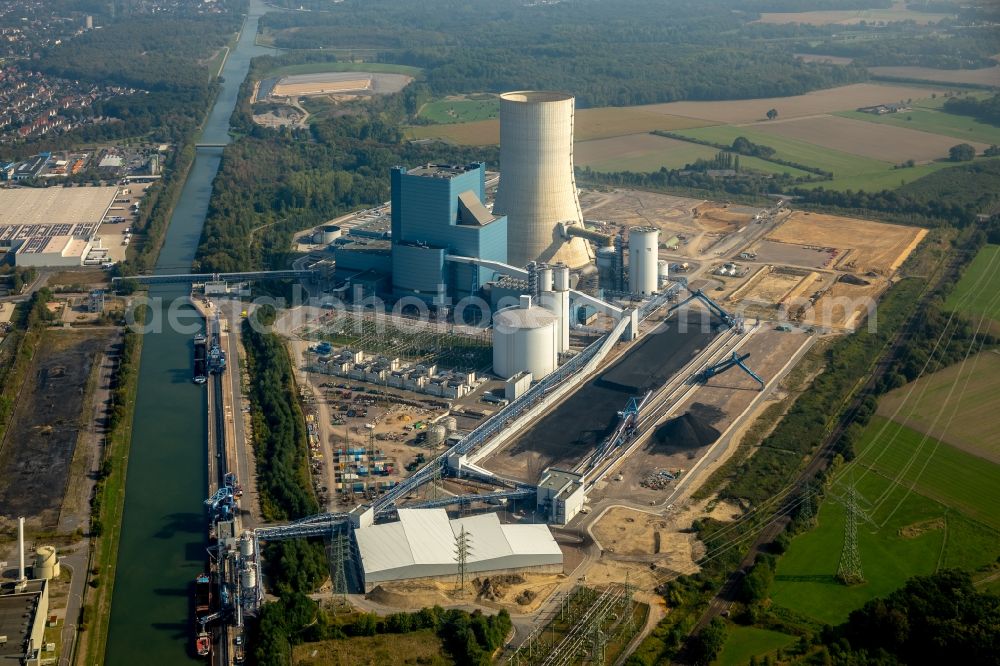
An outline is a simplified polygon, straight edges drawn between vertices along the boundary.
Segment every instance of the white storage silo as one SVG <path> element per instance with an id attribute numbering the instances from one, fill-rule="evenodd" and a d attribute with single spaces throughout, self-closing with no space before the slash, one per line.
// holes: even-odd
<path id="1" fill-rule="evenodd" d="M 589 247 L 582 237 L 565 238 L 558 228 L 559 224 L 582 227 L 583 221 L 577 194 L 573 163 L 574 97 L 566 93 L 541 91 L 519 91 L 500 94 L 500 180 L 495 200 L 494 213 L 508 217 L 508 264 L 523 266 L 532 261 L 563 262 L 573 268 L 590 262 Z"/>
<path id="2" fill-rule="evenodd" d="M 325 225 L 322 229 L 322 242 L 328 244 L 333 242 L 342 235 L 341 227 L 334 225 Z"/>
<path id="3" fill-rule="evenodd" d="M 456 417 L 449 415 L 441 419 L 440 423 L 446 430 L 449 434 L 453 433 L 457 431 L 457 421 Z"/>
<path id="4" fill-rule="evenodd" d="M 522 296 L 520 305 L 498 311 L 494 316 L 493 345 L 493 369 L 496 374 L 506 379 L 520 372 L 530 372 L 536 381 L 556 370 L 558 362 L 558 322 L 556 316 L 546 309 L 533 304 L 530 296 Z"/>
<path id="5" fill-rule="evenodd" d="M 36 549 L 33 571 L 33 578 L 38 579 L 51 580 L 60 576 L 60 567 L 57 555 L 56 550 L 53 546 L 43 545 Z"/>
<path id="6" fill-rule="evenodd" d="M 553 291 L 553 269 L 548 266 L 543 266 L 539 268 L 538 272 L 539 292 L 541 293 Z"/>
<path id="7" fill-rule="evenodd" d="M 629 233 L 629 290 L 632 294 L 649 295 L 656 293 L 658 286 L 658 254 L 659 230 L 652 227 L 637 227 L 631 229 Z"/>
<path id="8" fill-rule="evenodd" d="M 669 262 L 665 260 L 660 260 L 657 265 L 658 267 L 658 274 L 659 284 L 661 287 L 668 282 L 669 278 Z"/>
<path id="9" fill-rule="evenodd" d="M 554 276 L 553 289 L 556 291 L 568 291 L 570 288 L 570 272 L 569 267 L 563 264 L 560 264 L 554 267 L 553 278 Z"/>
<path id="10" fill-rule="evenodd" d="M 596 257 L 596 264 L 598 272 L 598 283 L 601 288 L 607 290 L 614 290 L 616 287 L 615 272 L 616 256 L 616 249 L 612 246 L 606 246 L 598 249 Z"/>
<path id="11" fill-rule="evenodd" d="M 429 427 L 427 431 L 425 442 L 427 446 L 432 447 L 440 445 L 445 439 L 447 435 L 447 429 L 442 425 L 435 424 Z"/>
<path id="12" fill-rule="evenodd" d="M 246 558 L 253 556 L 254 552 L 254 540 L 249 532 L 244 534 L 244 535 L 240 542 L 240 552 L 243 557 Z"/>

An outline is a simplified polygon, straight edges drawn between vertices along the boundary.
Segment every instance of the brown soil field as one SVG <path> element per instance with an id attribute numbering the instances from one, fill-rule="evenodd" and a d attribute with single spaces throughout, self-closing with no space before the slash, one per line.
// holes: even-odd
<path id="1" fill-rule="evenodd" d="M 403 609 L 417 609 L 437 605 L 451 605 L 466 600 L 497 608 L 506 608 L 509 612 L 522 614 L 534 612 L 551 594 L 566 577 L 560 574 L 542 574 L 522 573 L 520 582 L 501 584 L 502 597 L 487 599 L 480 594 L 482 587 L 483 577 L 472 576 L 467 580 L 464 597 L 456 591 L 456 581 L 418 580 L 384 583 L 378 586 L 366 597 L 381 604 Z M 532 590 L 536 594 L 530 604 L 518 604 L 515 598 L 525 590 Z"/>
<path id="2" fill-rule="evenodd" d="M 855 330 L 860 317 L 867 313 L 873 313 L 878 296 L 887 288 L 887 281 L 883 279 L 872 279 L 870 285 L 865 286 L 853 285 L 842 282 L 836 282 L 810 307 L 807 301 L 810 294 L 805 292 L 792 301 L 785 302 L 791 317 L 799 305 L 805 307 L 800 319 L 802 323 L 835 330 Z"/>
<path id="3" fill-rule="evenodd" d="M 795 53 L 794 56 L 805 62 L 816 62 L 843 65 L 847 65 L 853 62 L 853 58 L 849 57 L 827 55 L 813 54 Z"/>
<path id="4" fill-rule="evenodd" d="M 769 271 L 744 293 L 739 295 L 740 300 L 761 303 L 770 306 L 777 306 L 786 296 L 807 279 L 809 283 L 813 282 L 815 273 L 807 276 L 791 274 L 779 271 Z"/>
<path id="5" fill-rule="evenodd" d="M 708 101 L 684 101 L 638 107 L 650 111 L 724 123 L 747 123 L 765 120 L 765 114 L 768 109 L 777 108 L 781 119 L 856 109 L 862 106 L 873 105 L 901 99 L 916 99 L 929 98 L 934 91 L 941 95 L 945 90 L 942 86 L 924 87 L 913 85 L 883 85 L 871 83 L 862 83 L 811 92 L 796 96 L 748 100 Z"/>
<path id="6" fill-rule="evenodd" d="M 331 82 L 297 83 L 280 83 L 273 88 L 272 95 L 278 97 L 298 96 L 319 95 L 333 93 L 367 91 L 371 89 L 371 79 L 360 79 Z"/>
<path id="7" fill-rule="evenodd" d="M 921 67 L 899 66 L 868 67 L 871 73 L 877 76 L 886 76 L 952 83 L 966 83 L 996 86 L 1000 86 L 1000 66 L 977 69 L 949 70 Z"/>
<path id="8" fill-rule="evenodd" d="M 953 16 L 952 14 L 921 12 L 908 9 L 905 0 L 901 0 L 888 9 L 810 11 L 804 12 L 782 12 L 762 13 L 758 22 L 762 23 L 779 24 L 798 23 L 814 25 L 853 25 L 864 21 L 870 24 L 909 21 L 919 24 L 935 23 Z"/>
<path id="9" fill-rule="evenodd" d="M 897 163 L 912 159 L 919 163 L 947 157 L 949 149 L 957 143 L 955 138 L 921 131 L 829 115 L 822 115 L 813 117 L 755 124 L 752 129 L 777 136 L 804 141 L 824 147 L 880 160 Z M 990 147 L 985 143 L 968 142 L 980 151 Z"/>
<path id="10" fill-rule="evenodd" d="M 768 235 L 768 239 L 785 243 L 819 247 L 828 247 L 851 251 L 846 263 L 838 268 L 859 273 L 873 271 L 882 275 L 891 275 L 915 248 L 927 233 L 926 229 L 888 224 L 830 215 L 797 211 Z"/>
<path id="11" fill-rule="evenodd" d="M 892 391 L 879 401 L 878 413 L 972 454 L 1000 464 L 1000 420 L 995 416 L 1000 395 L 1000 355 L 996 352 L 984 352 L 968 359 L 963 370 L 960 364 L 956 364 Z M 951 401 L 941 415 L 935 428 L 934 420 L 950 387 L 956 383 L 965 390 L 961 401 Z"/>
<path id="12" fill-rule="evenodd" d="M 109 331 L 47 331 L 41 343 L 18 400 L 0 458 L 0 515 L 8 517 L 26 516 L 39 519 L 42 526 L 55 528 L 71 471 L 71 464 L 81 431 L 81 409 L 95 360 L 108 343 Z"/>
<path id="13" fill-rule="evenodd" d="M 575 140 L 582 141 L 635 134 L 646 134 L 655 130 L 678 130 L 704 126 L 712 123 L 686 117 L 675 116 L 643 106 L 630 107 L 603 107 L 577 110 L 574 118 Z M 438 138 L 464 145 L 493 145 L 499 143 L 499 119 L 457 124 L 417 126 L 410 127 L 407 131 L 412 138 Z"/>

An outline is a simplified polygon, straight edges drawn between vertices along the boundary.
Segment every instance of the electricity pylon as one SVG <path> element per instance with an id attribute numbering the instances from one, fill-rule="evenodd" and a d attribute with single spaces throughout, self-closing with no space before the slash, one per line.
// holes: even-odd
<path id="1" fill-rule="evenodd" d="M 471 551 L 471 535 L 466 532 L 464 525 L 456 537 L 455 544 L 456 560 L 458 567 L 458 591 L 464 591 L 466 575 L 467 561 Z"/>
<path id="2" fill-rule="evenodd" d="M 346 577 L 345 562 L 348 550 L 346 542 L 346 537 L 343 531 L 338 531 L 334 538 L 333 544 L 334 570 L 334 577 L 333 581 L 334 595 L 346 604 L 348 589 Z"/>
<path id="3" fill-rule="evenodd" d="M 859 517 L 864 517 L 858 503 L 858 499 L 856 487 L 852 482 L 848 489 L 847 495 L 844 501 L 846 514 L 844 543 L 837 574 L 837 578 L 847 585 L 853 585 L 865 582 L 861 559 L 857 533 L 857 525 Z"/>

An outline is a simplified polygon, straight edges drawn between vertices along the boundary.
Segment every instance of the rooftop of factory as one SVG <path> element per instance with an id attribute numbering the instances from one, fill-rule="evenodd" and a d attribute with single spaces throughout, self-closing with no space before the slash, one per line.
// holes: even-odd
<path id="1" fill-rule="evenodd" d="M 0 660 L 6 662 L 10 659 L 25 656 L 27 641 L 37 614 L 41 597 L 47 584 L 46 580 L 29 580 L 23 590 L 16 591 L 13 583 L 5 583 L 0 591 L 0 636 L 6 636 L 6 642 L 0 642 Z"/>
<path id="2" fill-rule="evenodd" d="M 475 515 L 450 520 L 445 509 L 404 509 L 398 509 L 399 521 L 358 529 L 355 533 L 366 579 L 382 573 L 409 568 L 409 574 L 426 575 L 454 574 L 455 568 L 455 539 L 464 528 L 470 543 L 467 565 L 468 572 L 487 571 L 500 564 L 510 564 L 502 559 L 522 556 L 540 564 L 562 562 L 562 552 L 545 524 L 503 525 L 495 513 Z M 536 558 L 543 558 L 550 562 L 537 562 Z"/>
<path id="3" fill-rule="evenodd" d="M 29 239 L 18 249 L 17 254 L 21 255 L 28 254 L 59 254 L 63 256 L 82 256 L 88 250 L 88 240 L 71 236 L 52 236 L 50 237 L 34 237 Z"/>
<path id="4" fill-rule="evenodd" d="M 346 250 L 354 252 L 391 252 L 391 242 L 388 240 L 364 237 L 345 239 L 343 237 L 333 246 L 338 250 Z"/>
<path id="5" fill-rule="evenodd" d="M 446 178 L 451 178 L 481 168 L 479 162 L 466 165 L 454 165 L 428 164 L 413 168 L 406 171 L 406 175 L 423 177 Z"/>
<path id="6" fill-rule="evenodd" d="M 559 498 L 564 498 L 572 494 L 578 486 L 582 484 L 583 476 L 573 472 L 550 467 L 545 473 L 542 480 L 539 484 L 539 489 L 552 490 Z"/>
<path id="7" fill-rule="evenodd" d="M 113 186 L 89 187 L 8 188 L 0 189 L 0 225 L 65 224 L 96 223 L 101 221 L 116 197 L 119 188 Z"/>

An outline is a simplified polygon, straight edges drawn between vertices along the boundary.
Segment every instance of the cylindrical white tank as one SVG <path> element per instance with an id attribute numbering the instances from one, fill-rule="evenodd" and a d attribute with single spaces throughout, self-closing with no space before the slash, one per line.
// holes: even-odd
<path id="1" fill-rule="evenodd" d="M 256 587 L 256 569 L 252 566 L 242 570 L 241 575 L 241 584 L 244 589 L 252 589 Z"/>
<path id="2" fill-rule="evenodd" d="M 548 266 L 543 266 L 538 270 L 539 290 L 541 293 L 553 291 L 553 269 Z"/>
<path id="3" fill-rule="evenodd" d="M 632 294 L 647 295 L 654 294 L 658 288 L 657 271 L 659 230 L 652 227 L 637 227 L 631 229 L 629 233 L 629 289 Z"/>
<path id="4" fill-rule="evenodd" d="M 558 292 L 567 291 L 570 289 L 570 271 L 568 266 L 561 264 L 554 267 L 554 290 Z"/>
<path id="5" fill-rule="evenodd" d="M 254 540 L 248 535 L 244 535 L 240 542 L 240 552 L 243 557 L 246 558 L 253 556 L 254 552 Z"/>
<path id="6" fill-rule="evenodd" d="M 596 257 L 596 264 L 598 271 L 598 280 L 599 284 L 602 289 L 613 289 L 615 285 L 614 272 L 616 260 L 616 249 L 612 246 L 606 246 L 598 249 Z"/>
<path id="7" fill-rule="evenodd" d="M 428 446 L 438 446 L 443 442 L 447 435 L 447 431 L 445 427 L 441 425 L 435 424 L 428 428 L 425 441 Z"/>
<path id="8" fill-rule="evenodd" d="M 33 571 L 33 577 L 36 579 L 42 579 L 51 580 L 60 576 L 60 568 L 56 550 L 53 546 L 43 545 L 36 549 Z"/>
<path id="9" fill-rule="evenodd" d="M 669 262 L 665 260 L 660 260 L 657 265 L 658 267 L 658 274 L 659 282 L 661 286 L 667 282 L 669 277 Z"/>
<path id="10" fill-rule="evenodd" d="M 520 372 L 530 372 L 535 381 L 546 376 L 556 369 L 558 361 L 558 324 L 556 316 L 544 308 L 533 305 L 530 297 L 522 296 L 520 305 L 498 311 L 494 316 L 493 347 L 493 371 L 505 380 Z"/>
<path id="11" fill-rule="evenodd" d="M 441 419 L 440 423 L 446 430 L 449 434 L 454 433 L 457 429 L 457 421 L 456 417 L 452 416 L 447 416 Z"/>
<path id="12" fill-rule="evenodd" d="M 557 348 L 560 353 L 569 352 L 570 314 L 570 307 L 569 290 L 559 291 L 543 292 L 541 296 L 541 305 L 556 317 Z"/>
<path id="13" fill-rule="evenodd" d="M 501 174 L 493 212 L 508 216 L 508 264 L 523 266 L 533 260 L 552 262 L 561 261 L 574 268 L 590 262 L 589 248 L 583 238 L 566 238 L 557 230 L 560 223 L 570 226 L 582 225 L 582 215 L 577 195 L 573 160 L 574 98 L 566 93 L 541 91 L 516 91 L 500 95 L 500 164 Z"/>
<path id="14" fill-rule="evenodd" d="M 312 242 L 315 244 L 321 244 L 323 241 L 324 235 L 321 230 L 316 230 L 312 235 Z"/>
<path id="15" fill-rule="evenodd" d="M 327 225 L 322 228 L 322 242 L 327 243 L 331 243 L 341 236 L 342 232 L 340 227 L 336 225 Z"/>

